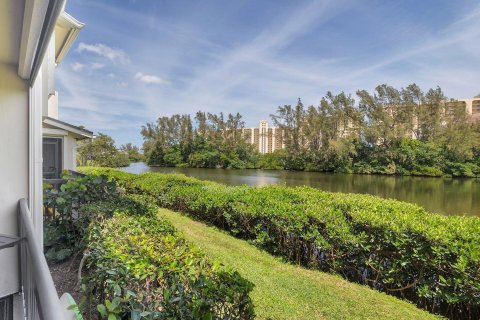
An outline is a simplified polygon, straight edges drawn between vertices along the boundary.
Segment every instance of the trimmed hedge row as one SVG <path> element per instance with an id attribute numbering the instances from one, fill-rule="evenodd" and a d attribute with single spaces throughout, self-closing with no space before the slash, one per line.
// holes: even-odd
<path id="1" fill-rule="evenodd" d="M 416 205 L 365 195 L 330 193 L 307 187 L 295 187 L 275 186 L 259 188 L 245 187 L 232 187 L 179 175 L 148 173 L 136 175 L 114 170 L 83 168 L 84 172 L 105 174 L 116 179 L 129 193 L 146 194 L 155 198 L 158 205 L 186 212 L 197 218 L 222 228 L 241 238 L 249 240 L 267 251 L 312 268 L 339 273 L 349 280 L 365 284 L 393 295 L 408 299 L 427 310 L 454 318 L 477 319 L 480 315 L 480 219 L 454 216 L 448 217 L 433 214 Z"/>
<path id="2" fill-rule="evenodd" d="M 248 295 L 254 286 L 237 273 L 228 269 L 216 262 L 210 262 L 198 249 L 187 242 L 169 222 L 156 216 L 158 209 L 151 200 L 141 196 L 128 196 L 117 202 L 99 202 L 86 205 L 81 208 L 82 214 L 95 217 L 89 227 L 87 239 L 87 258 L 85 262 L 87 275 L 83 280 L 85 287 L 93 294 L 102 318 L 117 319 L 254 319 L 253 305 Z"/>

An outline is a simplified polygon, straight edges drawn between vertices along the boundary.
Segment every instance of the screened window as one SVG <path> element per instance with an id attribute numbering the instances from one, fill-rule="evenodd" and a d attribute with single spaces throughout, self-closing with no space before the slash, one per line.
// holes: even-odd
<path id="1" fill-rule="evenodd" d="M 62 171 L 62 138 L 43 138 L 43 178 L 48 179 L 59 179 Z"/>

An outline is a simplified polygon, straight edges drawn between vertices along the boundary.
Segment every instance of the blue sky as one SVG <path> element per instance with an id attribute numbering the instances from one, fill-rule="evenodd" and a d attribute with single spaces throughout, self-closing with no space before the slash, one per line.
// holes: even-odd
<path id="1" fill-rule="evenodd" d="M 318 1 L 241 0 L 229 1 L 171 1 L 147 0 L 127 1 L 69 0 L 65 10 L 86 25 L 56 73 L 60 107 L 60 119 L 78 125 L 84 125 L 90 130 L 110 134 L 118 145 L 130 142 L 141 146 L 140 126 L 161 116 L 182 113 L 192 114 L 199 110 L 217 113 L 240 112 L 248 126 L 257 126 L 259 120 L 269 118 L 279 105 L 294 104 L 300 96 L 305 105 L 317 104 L 327 91 L 354 93 L 358 89 L 373 90 L 377 84 L 386 83 L 399 88 L 415 82 L 424 89 L 440 86 L 449 98 L 468 98 L 480 93 L 480 6 L 477 1 L 426 0 Z"/>

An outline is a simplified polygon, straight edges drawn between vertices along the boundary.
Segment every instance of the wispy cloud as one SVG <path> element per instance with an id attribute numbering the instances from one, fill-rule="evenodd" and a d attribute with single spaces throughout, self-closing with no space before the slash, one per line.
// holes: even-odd
<path id="1" fill-rule="evenodd" d="M 128 83 L 125 81 L 118 81 L 120 82 L 116 82 L 116 86 L 119 88 L 124 88 L 128 87 Z"/>
<path id="2" fill-rule="evenodd" d="M 92 62 L 87 64 L 83 63 L 75 62 L 71 64 L 71 68 L 76 72 L 79 72 L 87 69 L 92 71 L 101 69 L 105 67 L 105 64 L 94 62 Z"/>
<path id="3" fill-rule="evenodd" d="M 144 74 L 141 72 L 137 72 L 134 77 L 135 79 L 136 80 L 142 82 L 146 84 L 152 84 L 167 85 L 171 84 L 171 82 L 163 79 L 155 75 L 152 75 Z"/>
<path id="4" fill-rule="evenodd" d="M 113 48 L 101 43 L 93 44 L 88 44 L 81 42 L 76 50 L 80 53 L 84 52 L 84 51 L 96 54 L 105 58 L 115 63 L 120 62 L 118 63 L 126 64 L 131 62 L 127 54 L 122 50 L 117 48 Z"/>
<path id="5" fill-rule="evenodd" d="M 101 69 L 105 67 L 105 64 L 93 62 L 94 63 L 90 63 L 90 68 L 93 70 L 97 70 Z"/>
<path id="6" fill-rule="evenodd" d="M 85 67 L 87 65 L 77 62 L 75 62 L 71 64 L 71 67 L 74 71 L 79 72 L 77 71 L 82 71 Z"/>
<path id="7" fill-rule="evenodd" d="M 293 104 L 300 96 L 306 105 L 317 104 L 326 91 L 354 93 L 358 89 L 372 90 L 377 84 L 386 83 L 400 88 L 414 82 L 426 89 L 440 85 L 449 97 L 458 98 L 472 96 L 480 91 L 480 75 L 476 68 L 480 63 L 480 19 L 480 8 L 467 1 L 441 2 L 432 7 L 432 0 L 414 4 L 381 1 L 374 7 L 352 1 L 314 0 L 296 2 L 280 1 L 273 2 L 248 0 L 228 3 L 222 6 L 201 2 L 186 7 L 176 2 L 139 1 L 134 4 L 126 2 L 113 6 L 105 2 L 71 0 L 66 8 L 75 16 L 89 18 L 81 34 L 82 43 L 66 57 L 67 68 L 59 68 L 60 106 L 65 108 L 65 120 L 74 122 L 81 118 L 81 109 L 88 111 L 88 121 L 82 121 L 89 129 L 106 131 L 120 143 L 133 142 L 141 145 L 140 125 L 159 116 L 177 113 L 193 113 L 199 109 L 211 112 L 241 112 L 248 125 L 256 125 L 259 119 L 268 118 L 278 105 Z"/>

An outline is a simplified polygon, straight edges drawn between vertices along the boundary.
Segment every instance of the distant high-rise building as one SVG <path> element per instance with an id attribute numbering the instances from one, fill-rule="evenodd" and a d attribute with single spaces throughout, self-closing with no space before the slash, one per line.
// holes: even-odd
<path id="1" fill-rule="evenodd" d="M 472 115 L 479 114 L 480 112 L 480 97 L 474 97 L 476 98 L 466 99 L 460 99 L 459 101 L 465 102 L 466 109 L 468 114 Z"/>
<path id="2" fill-rule="evenodd" d="M 244 138 L 246 142 L 251 144 L 255 146 L 259 152 L 263 154 L 268 153 L 274 152 L 276 150 L 285 148 L 283 136 L 283 132 L 281 129 L 274 127 L 269 127 L 267 120 L 261 120 L 258 128 L 246 128 L 242 129 L 242 133 Z"/>

